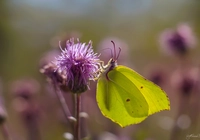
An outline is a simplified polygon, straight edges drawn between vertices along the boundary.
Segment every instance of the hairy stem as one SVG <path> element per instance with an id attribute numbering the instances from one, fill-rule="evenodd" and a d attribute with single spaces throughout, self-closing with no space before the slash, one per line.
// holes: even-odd
<path id="1" fill-rule="evenodd" d="M 69 109 L 67 104 L 66 103 L 65 99 L 61 91 L 56 85 L 54 82 L 54 86 L 55 92 L 60 103 L 64 114 L 67 120 L 70 124 L 71 126 L 72 131 L 73 129 L 73 122 L 72 121 L 74 117 L 72 116 Z"/>
<path id="2" fill-rule="evenodd" d="M 80 140 L 80 111 L 81 101 L 80 94 L 76 94 L 74 95 L 75 99 L 75 114 L 76 122 L 74 128 L 74 135 L 75 139 L 73 140 Z"/>

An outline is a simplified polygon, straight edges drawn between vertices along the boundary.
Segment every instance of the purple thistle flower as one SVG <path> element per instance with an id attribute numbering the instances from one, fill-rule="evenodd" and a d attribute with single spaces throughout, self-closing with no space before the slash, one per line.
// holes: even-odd
<path id="1" fill-rule="evenodd" d="M 174 54 L 185 55 L 188 51 L 191 48 L 195 46 L 196 41 L 191 28 L 186 24 L 180 24 L 177 28 L 176 30 L 168 29 L 161 34 L 160 39 L 160 43 L 163 48 L 163 50 L 170 54 Z"/>
<path id="2" fill-rule="evenodd" d="M 72 93 L 81 93 L 87 90 L 88 88 L 89 80 L 93 80 L 98 76 L 97 73 L 97 72 L 99 68 L 99 60 L 97 54 L 95 53 L 94 52 L 92 48 L 92 42 L 90 41 L 87 45 L 84 43 L 80 43 L 78 39 L 77 38 L 77 43 L 75 43 L 73 38 L 72 38 L 66 42 L 66 48 L 63 50 L 61 47 L 61 54 L 58 58 L 57 56 L 55 63 L 57 67 L 57 70 L 59 70 L 63 71 L 66 75 L 67 78 L 66 83 Z"/>

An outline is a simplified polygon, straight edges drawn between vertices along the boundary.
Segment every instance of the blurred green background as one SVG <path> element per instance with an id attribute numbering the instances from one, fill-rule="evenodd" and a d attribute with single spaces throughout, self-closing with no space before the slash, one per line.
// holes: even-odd
<path id="1" fill-rule="evenodd" d="M 26 140 L 25 129 L 17 112 L 13 109 L 12 102 L 12 95 L 10 91 L 12 81 L 25 77 L 32 77 L 39 81 L 41 85 L 41 92 L 37 95 L 43 99 L 48 95 L 44 93 L 45 78 L 39 72 L 39 61 L 44 53 L 52 49 L 52 39 L 65 33 L 70 33 L 75 31 L 81 33 L 81 42 L 93 41 L 93 45 L 96 51 L 99 43 L 104 39 L 111 36 L 116 37 L 126 42 L 129 47 L 130 62 L 130 66 L 143 75 L 148 76 L 146 72 L 151 65 L 163 64 L 165 68 L 169 68 L 173 69 L 177 64 L 177 59 L 164 55 L 160 51 L 158 40 L 160 33 L 167 28 L 175 28 L 179 23 L 186 22 L 190 24 L 198 41 L 200 33 L 200 1 L 196 0 L 128 0 L 123 1 L 117 0 L 29 0 L 0 0 L 0 75 L 3 85 L 3 96 L 8 113 L 8 124 L 14 134 Z M 159 127 L 158 121 L 161 116 L 170 116 L 173 120 L 176 111 L 177 95 L 166 88 L 172 103 L 171 111 L 164 112 L 151 116 L 141 124 L 137 130 L 135 126 L 129 127 L 127 131 L 131 133 L 135 139 L 156 140 L 169 140 L 171 129 L 163 129 Z M 43 140 L 64 140 L 63 135 L 65 128 L 56 119 L 56 115 L 53 113 L 46 116 L 41 123 L 40 129 Z M 197 42 L 197 46 L 190 54 L 192 60 L 195 64 L 199 64 L 199 45 Z M 96 135 L 100 135 L 104 130 L 102 127 L 96 130 L 93 130 Z M 92 127 L 90 122 L 89 130 L 99 127 L 99 123 L 94 122 Z M 125 131 L 125 129 L 119 128 L 116 124 L 117 131 Z M 108 47 L 112 47 L 111 43 Z"/>

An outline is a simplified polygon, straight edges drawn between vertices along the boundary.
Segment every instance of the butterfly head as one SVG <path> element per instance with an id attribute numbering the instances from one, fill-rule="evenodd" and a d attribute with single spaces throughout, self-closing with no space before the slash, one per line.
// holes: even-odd
<path id="1" fill-rule="evenodd" d="M 114 69 L 117 65 L 117 61 L 119 57 L 121 50 L 121 49 L 120 47 L 118 52 L 119 53 L 117 53 L 114 41 L 110 41 L 113 43 L 114 50 L 110 52 L 112 53 L 112 55 L 111 59 L 108 61 L 107 65 L 100 65 L 101 70 L 100 68 L 101 75 L 100 73 L 101 76 L 102 73 L 107 75 L 108 72 Z"/>

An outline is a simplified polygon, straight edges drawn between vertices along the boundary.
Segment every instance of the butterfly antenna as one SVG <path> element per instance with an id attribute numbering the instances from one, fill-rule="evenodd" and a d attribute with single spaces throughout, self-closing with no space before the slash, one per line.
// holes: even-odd
<path id="1" fill-rule="evenodd" d="M 114 41 L 111 40 L 112 43 L 114 48 L 114 54 L 113 58 L 116 59 L 116 49 Z"/>
<path id="2" fill-rule="evenodd" d="M 116 59 L 118 60 L 121 50 L 120 46 L 119 48 L 119 51 Z"/>

